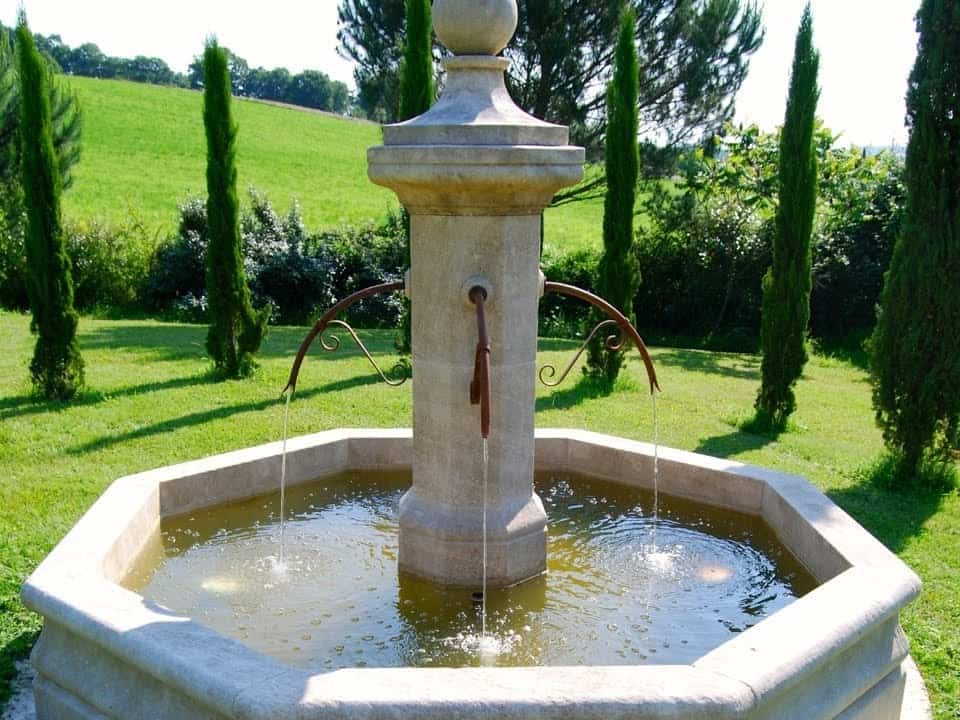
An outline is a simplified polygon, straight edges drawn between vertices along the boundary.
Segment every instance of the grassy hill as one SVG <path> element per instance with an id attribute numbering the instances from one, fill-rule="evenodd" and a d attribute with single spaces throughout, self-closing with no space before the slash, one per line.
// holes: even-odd
<path id="1" fill-rule="evenodd" d="M 202 96 L 199 92 L 118 81 L 71 78 L 85 111 L 83 158 L 76 170 L 76 184 L 65 196 L 65 212 L 69 218 L 96 218 L 119 223 L 134 215 L 151 227 L 170 229 L 176 224 L 176 207 L 187 195 L 205 192 L 205 146 L 202 121 Z M 241 129 L 238 159 L 240 188 L 252 185 L 267 193 L 278 208 L 285 210 L 294 196 L 301 203 L 306 224 L 313 229 L 378 219 L 398 205 L 394 194 L 369 182 L 366 173 L 366 149 L 381 142 L 380 128 L 375 124 L 248 100 L 235 102 L 235 114 Z M 550 249 L 588 245 L 599 241 L 602 225 L 602 203 L 593 202 L 549 211 L 546 224 Z"/>

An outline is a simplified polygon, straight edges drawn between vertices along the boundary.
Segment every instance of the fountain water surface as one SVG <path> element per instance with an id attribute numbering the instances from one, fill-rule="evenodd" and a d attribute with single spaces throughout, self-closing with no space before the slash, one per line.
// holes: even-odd
<path id="1" fill-rule="evenodd" d="M 406 474 L 353 473 L 294 488 L 288 502 L 286 574 L 278 579 L 268 559 L 280 533 L 277 495 L 198 511 L 166 521 L 153 553 L 145 555 L 124 583 L 133 590 L 284 662 L 320 671 L 346 667 L 458 667 L 478 665 L 674 664 L 691 662 L 816 587 L 816 582 L 758 518 L 671 498 L 658 521 L 653 492 L 577 475 L 541 473 L 536 484 L 550 518 L 547 575 L 516 587 L 493 590 L 477 604 L 468 589 L 444 587 L 397 573 L 399 499 L 410 483 Z M 657 545 L 648 542 L 658 524 Z"/>

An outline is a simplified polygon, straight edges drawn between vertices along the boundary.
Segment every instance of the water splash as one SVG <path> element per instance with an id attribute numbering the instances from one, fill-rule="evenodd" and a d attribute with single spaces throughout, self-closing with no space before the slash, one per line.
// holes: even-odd
<path id="1" fill-rule="evenodd" d="M 287 451 L 290 407 L 294 391 L 290 390 L 285 393 L 286 396 L 284 414 L 282 451 L 281 460 L 280 499 L 280 521 L 279 544 L 279 558 L 274 567 L 276 573 L 282 575 L 286 573 L 285 552 L 285 513 L 286 487 Z"/>
<path id="2" fill-rule="evenodd" d="M 493 634 L 486 635 L 466 634 L 462 633 L 444 640 L 444 646 L 451 649 L 455 649 L 477 657 L 481 666 L 487 667 L 496 665 L 499 657 L 512 652 L 518 647 L 522 639 L 521 635 L 509 629 L 504 635 Z"/>

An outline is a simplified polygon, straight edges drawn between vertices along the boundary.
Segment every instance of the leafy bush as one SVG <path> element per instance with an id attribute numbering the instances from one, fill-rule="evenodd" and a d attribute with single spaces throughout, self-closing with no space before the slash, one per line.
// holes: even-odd
<path id="1" fill-rule="evenodd" d="M 591 315 L 589 306 L 581 301 L 565 296 L 551 294 L 545 296 L 541 303 L 541 315 L 540 334 L 547 337 L 571 337 L 582 333 Z M 596 276 L 600 258 L 600 249 L 586 249 L 556 256 L 543 256 L 542 261 L 542 270 L 548 281 L 569 284 L 594 292 L 596 287 Z"/>
<path id="2" fill-rule="evenodd" d="M 338 300 L 372 285 L 402 280 L 406 269 L 406 232 L 402 216 L 398 213 L 391 213 L 381 225 L 370 224 L 360 227 L 345 226 L 334 231 L 322 232 L 309 241 L 309 251 L 314 257 L 326 253 L 338 260 L 332 286 L 333 294 Z M 366 327 L 393 327 L 398 323 L 402 309 L 402 299 L 398 293 L 372 298 L 355 307 L 350 314 L 351 321 Z"/>
<path id="3" fill-rule="evenodd" d="M 692 196 L 676 196 L 657 190 L 647 200 L 647 211 L 656 221 L 638 233 L 637 252 L 642 281 L 635 303 L 638 327 L 647 334 L 690 335 L 701 337 L 706 344 L 730 350 L 750 349 L 759 332 L 762 278 L 770 263 L 770 222 L 766 215 L 737 195 L 721 193 L 698 200 Z"/>
<path id="4" fill-rule="evenodd" d="M 692 338 L 712 347 L 734 350 L 753 350 L 759 333 L 762 278 L 770 264 L 770 236 L 776 186 L 777 138 L 752 126 L 718 139 L 713 159 L 700 149 L 680 158 L 681 177 L 673 187 L 652 182 L 643 209 L 650 222 L 638 232 L 637 251 L 643 280 L 636 301 L 638 324 L 647 334 Z M 875 308 L 898 230 L 904 198 L 901 161 L 890 154 L 868 157 L 857 148 L 838 149 L 830 132 L 820 127 L 814 140 L 819 161 L 821 197 L 814 240 L 811 335 L 834 339 L 868 331 L 873 324 Z"/>
<path id="5" fill-rule="evenodd" d="M 251 190 L 252 209 L 242 217 L 241 226 L 246 275 L 249 280 L 255 303 L 259 306 L 271 305 L 274 310 L 273 322 L 295 324 L 305 322 L 316 310 L 333 304 L 334 300 L 332 281 L 339 263 L 325 247 L 319 247 L 314 255 L 307 255 L 306 248 L 308 239 L 299 207 L 295 200 L 285 219 L 278 216 L 265 196 Z"/>
<path id="6" fill-rule="evenodd" d="M 176 236 L 159 245 L 153 255 L 149 274 L 142 293 L 146 309 L 153 311 L 171 310 L 186 297 L 200 298 L 205 296 L 205 261 L 208 236 L 206 206 L 202 199 L 190 198 L 179 207 L 179 224 Z M 204 316 L 194 319 L 203 322 L 205 311 Z"/>
<path id="7" fill-rule="evenodd" d="M 147 230 L 139 220 L 133 219 L 126 224 L 112 226 L 96 221 L 90 222 L 68 223 L 65 228 L 65 250 L 70 259 L 74 290 L 74 305 L 79 311 L 88 312 L 105 308 L 125 310 L 134 308 L 149 273 L 151 253 Z M 21 227 L 10 229 L 0 217 L 0 306 L 8 309 L 25 310 L 29 308 L 24 275 L 25 252 Z"/>
<path id="8" fill-rule="evenodd" d="M 146 240 L 147 232 L 141 222 L 135 221 L 130 224 L 118 227 L 111 227 L 98 222 L 70 224 L 66 226 L 66 249 L 72 264 L 75 304 L 78 309 L 84 311 L 107 308 L 114 309 L 128 309 L 135 306 L 139 292 L 148 274 L 151 253 Z"/>
<path id="9" fill-rule="evenodd" d="M 885 154 L 872 158 L 863 158 L 857 153 L 848 153 L 846 157 L 834 157 L 834 161 L 842 166 L 839 172 L 831 171 L 831 179 L 838 178 L 829 189 L 829 211 L 822 219 L 815 238 L 813 275 L 814 287 L 811 299 L 811 327 L 817 337 L 839 338 L 869 330 L 873 324 L 886 270 L 889 266 L 906 198 L 902 163 L 892 155 Z"/>
<path id="10" fill-rule="evenodd" d="M 29 309 L 29 299 L 27 293 L 25 281 L 25 254 L 23 232 L 24 222 L 8 222 L 4 213 L 0 213 L 0 307 L 24 311 Z"/>
<path id="11" fill-rule="evenodd" d="M 273 323 L 300 323 L 308 320 L 351 293 L 371 285 L 402 279 L 405 268 L 404 252 L 405 232 L 400 215 L 391 215 L 380 226 L 346 227 L 311 235 L 304 228 L 299 206 L 295 202 L 285 217 L 279 216 L 264 195 L 251 189 L 251 208 L 242 215 L 241 226 L 245 271 L 257 306 L 271 304 L 274 309 Z M 200 199 L 191 199 L 181 205 L 179 229 L 176 236 L 157 249 L 144 290 L 144 301 L 149 310 L 172 313 L 179 321 L 202 322 L 206 319 L 205 256 L 208 238 L 205 203 Z M 401 300 L 397 295 L 367 300 L 350 315 L 352 321 L 365 326 L 394 326 L 399 316 Z"/>

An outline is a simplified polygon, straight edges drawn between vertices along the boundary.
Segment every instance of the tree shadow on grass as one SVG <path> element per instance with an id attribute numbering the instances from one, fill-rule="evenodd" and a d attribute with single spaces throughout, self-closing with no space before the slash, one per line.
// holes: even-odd
<path id="1" fill-rule="evenodd" d="M 127 351 L 131 350 L 149 352 L 160 361 L 174 361 L 207 357 L 205 345 L 207 329 L 206 325 L 150 324 L 133 324 L 128 323 L 95 328 L 80 335 L 82 349 Z M 309 331 L 309 327 L 284 327 L 270 327 L 268 336 L 257 356 L 261 358 L 279 358 L 288 357 L 292 360 Z M 393 353 L 395 332 L 391 330 L 359 330 L 358 334 L 373 354 Z M 331 327 L 326 336 L 339 336 L 344 348 L 338 353 L 313 352 L 310 359 L 333 359 L 359 353 L 346 333 Z M 320 345 L 318 340 L 313 347 Z"/>
<path id="2" fill-rule="evenodd" d="M 870 356 L 866 348 L 866 341 L 869 336 L 861 333 L 855 333 L 850 337 L 846 337 L 838 340 L 830 339 L 822 339 L 816 343 L 816 353 L 822 356 L 847 363 L 861 370 L 870 371 Z"/>
<path id="3" fill-rule="evenodd" d="M 827 492 L 828 496 L 895 553 L 901 552 L 908 544 L 910 540 L 921 532 L 927 520 L 938 512 L 946 499 L 957 490 L 945 486 L 935 487 L 918 484 L 900 486 L 890 485 L 890 459 L 885 456 L 854 473 L 854 483 L 845 487 Z"/>
<path id="4" fill-rule="evenodd" d="M 202 425 L 209 422 L 251 412 L 260 412 L 278 404 L 283 401 L 277 396 L 258 401 L 237 404 L 232 406 L 215 408 L 207 411 L 199 412 L 145 426 L 132 431 L 104 437 L 78 445 L 68 450 L 70 454 L 79 455 L 104 449 L 126 442 L 168 433 L 187 427 Z M 331 383 L 314 389 L 296 392 L 295 400 L 304 400 L 321 395 L 379 383 L 379 376 L 372 374 Z"/>
<path id="5" fill-rule="evenodd" d="M 552 394 L 536 398 L 536 412 L 552 410 L 567 410 L 589 400 L 607 397 L 615 392 L 616 386 L 612 387 L 607 383 L 582 374 L 575 384 L 564 390 L 553 390 Z"/>
<path id="6" fill-rule="evenodd" d="M 45 400 L 35 395 L 27 394 L 4 398 L 0 398 L 0 420 L 4 420 L 80 407 L 93 406 L 117 397 L 127 397 L 194 386 L 216 381 L 216 376 L 211 372 L 205 372 L 192 376 L 146 383 L 108 391 L 98 391 L 94 389 L 86 389 L 74 400 L 65 402 Z"/>
<path id="7" fill-rule="evenodd" d="M 713 352 L 689 350 L 664 350 L 656 353 L 655 364 L 667 367 L 674 367 L 693 372 L 705 374 L 713 374 L 738 379 L 760 381 L 760 358 L 746 355 L 720 355 Z M 728 364 L 721 364 L 721 358 Z"/>
<path id="8" fill-rule="evenodd" d="M 751 451 L 760 449 L 773 443 L 777 440 L 769 435 L 765 434 L 748 432 L 743 430 L 736 430 L 728 434 L 702 439 L 693 452 L 726 459 Z"/>
<path id="9" fill-rule="evenodd" d="M 2 709 L 11 694 L 11 683 L 17 675 L 16 662 L 22 660 L 28 656 L 38 637 L 40 630 L 25 630 L 8 641 L 0 648 L 0 709 Z"/>

